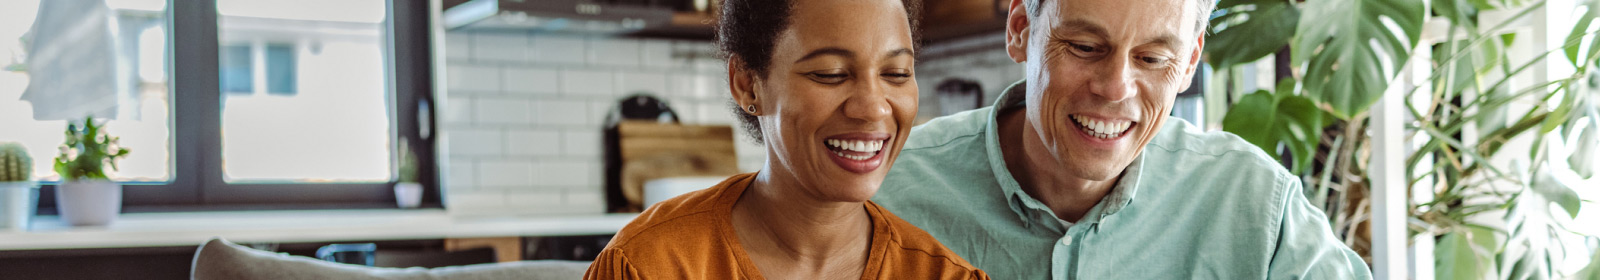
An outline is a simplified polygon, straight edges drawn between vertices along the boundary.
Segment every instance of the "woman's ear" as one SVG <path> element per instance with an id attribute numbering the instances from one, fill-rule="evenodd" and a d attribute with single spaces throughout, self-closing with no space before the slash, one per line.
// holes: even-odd
<path id="1" fill-rule="evenodd" d="M 1006 23 L 1005 41 L 1007 54 L 1015 62 L 1021 63 L 1027 60 L 1027 44 L 1030 33 L 1030 19 L 1026 8 L 1024 2 L 1029 0 L 1011 0 L 1007 16 Z"/>
<path id="2" fill-rule="evenodd" d="M 728 61 L 727 67 L 729 86 L 733 101 L 737 103 L 741 109 L 750 108 L 753 106 L 759 107 L 759 97 L 756 91 L 758 80 L 754 71 L 747 70 L 742 61 L 736 56 L 732 56 Z M 759 111 L 750 113 L 750 109 L 745 111 L 756 116 Z"/>

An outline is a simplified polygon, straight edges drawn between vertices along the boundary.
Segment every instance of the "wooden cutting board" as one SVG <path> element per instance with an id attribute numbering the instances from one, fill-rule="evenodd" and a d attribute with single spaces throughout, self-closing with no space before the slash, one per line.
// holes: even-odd
<path id="1" fill-rule="evenodd" d="M 658 178 L 695 176 L 730 176 L 739 173 L 733 128 L 727 125 L 690 125 L 637 121 L 624 121 L 617 125 L 619 155 L 621 161 L 620 184 L 621 192 L 629 205 L 623 211 L 635 212 L 642 210 L 643 183 Z"/>

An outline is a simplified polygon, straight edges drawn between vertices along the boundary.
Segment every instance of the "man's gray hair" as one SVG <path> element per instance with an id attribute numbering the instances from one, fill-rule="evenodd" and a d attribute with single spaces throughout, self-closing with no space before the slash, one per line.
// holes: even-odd
<path id="1" fill-rule="evenodd" d="M 1197 0 L 1193 1 L 1196 5 L 1197 10 L 1196 17 L 1197 21 L 1196 26 L 1197 33 L 1202 34 L 1207 29 L 1211 15 L 1216 7 L 1216 0 Z M 1040 7 L 1044 0 L 1024 0 L 1024 5 L 1029 18 L 1034 18 L 1040 15 Z M 1072 1 L 1070 0 L 1055 0 L 1058 1 Z"/>

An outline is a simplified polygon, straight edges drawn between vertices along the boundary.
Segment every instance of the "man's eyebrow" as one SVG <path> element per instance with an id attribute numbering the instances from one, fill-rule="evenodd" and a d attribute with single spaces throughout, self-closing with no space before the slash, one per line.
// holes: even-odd
<path id="1" fill-rule="evenodd" d="M 1053 33 L 1060 34 L 1066 32 L 1085 32 L 1103 38 L 1109 38 L 1109 33 L 1105 27 L 1096 23 L 1081 19 L 1068 19 L 1055 28 Z"/>
<path id="2" fill-rule="evenodd" d="M 1160 35 L 1147 41 L 1146 44 L 1153 44 L 1165 46 L 1165 47 L 1174 49 L 1174 50 L 1183 45 L 1176 35 L 1169 33 L 1164 33 Z"/>
<path id="3" fill-rule="evenodd" d="M 855 53 L 846 49 L 835 47 L 826 47 L 817 49 L 810 52 L 794 62 L 796 63 L 826 55 L 833 55 L 842 56 L 846 58 L 851 58 L 855 57 Z"/>

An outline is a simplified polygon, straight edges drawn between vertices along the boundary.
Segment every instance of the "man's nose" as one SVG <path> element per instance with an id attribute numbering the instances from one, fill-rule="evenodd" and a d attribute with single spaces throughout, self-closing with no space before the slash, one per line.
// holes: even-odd
<path id="1" fill-rule="evenodd" d="M 1137 92 L 1132 75 L 1135 72 L 1131 68 L 1131 59 L 1123 55 L 1121 58 L 1113 58 L 1101 65 L 1097 72 L 1097 76 L 1091 83 L 1090 91 L 1094 94 L 1103 97 L 1108 101 L 1115 102 L 1125 100 L 1133 97 Z"/>
<path id="2" fill-rule="evenodd" d="M 885 95 L 885 91 L 884 87 L 888 86 L 886 82 L 879 79 L 871 78 L 867 78 L 855 83 L 855 87 L 843 106 L 844 114 L 849 118 L 866 121 L 875 121 L 885 119 L 891 116 L 892 109 Z"/>

